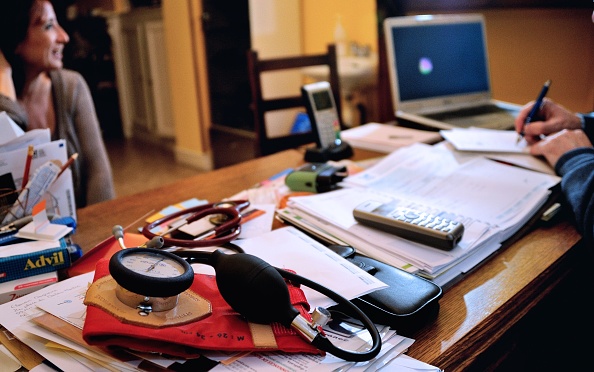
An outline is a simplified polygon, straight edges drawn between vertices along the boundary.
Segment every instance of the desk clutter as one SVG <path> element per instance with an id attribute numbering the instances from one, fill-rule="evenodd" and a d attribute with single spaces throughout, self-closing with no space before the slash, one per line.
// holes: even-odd
<path id="1" fill-rule="evenodd" d="M 460 154 L 444 143 L 435 145 L 415 143 L 400 147 L 381 159 L 358 163 L 348 160 L 313 163 L 283 171 L 220 201 L 194 198 L 163 206 L 139 218 L 143 225 L 137 229 L 116 227 L 105 233 L 105 240 L 76 257 L 70 237 L 76 230 L 76 219 L 49 218 L 46 206 L 37 204 L 27 222 L 18 221 L 40 236 L 50 221 L 62 225 L 49 235 L 62 243 L 72 261 L 54 272 L 34 293 L 14 298 L 0 307 L 3 318 L 0 323 L 15 338 L 10 342 L 27 344 L 31 349 L 28 360 L 44 360 L 63 370 L 96 369 L 112 370 L 183 369 L 223 371 L 276 370 L 298 365 L 303 370 L 328 371 L 346 370 L 361 371 L 376 370 L 380 367 L 440 371 L 437 367 L 409 357 L 405 353 L 416 342 L 411 336 L 439 317 L 439 302 L 445 290 L 499 249 L 502 244 L 544 208 L 560 177 L 494 161 L 476 153 Z M 445 248 L 370 226 L 357 220 L 354 209 L 371 200 L 378 205 L 389 205 L 391 211 L 401 207 L 432 216 L 432 222 L 460 224 L 465 229 Z M 273 229 L 273 221 L 281 221 L 289 226 Z M 44 261 L 66 256 L 66 251 Z M 49 242 L 38 240 L 39 247 Z"/>
<path id="2" fill-rule="evenodd" d="M 0 112 L 0 130 L 2 136 L 0 146 L 0 303 L 5 303 L 35 291 L 58 281 L 58 271 L 68 267 L 82 255 L 82 249 L 72 241 L 71 236 L 76 228 L 76 216 L 72 177 L 69 167 L 76 158 L 68 159 L 65 140 L 51 141 L 49 129 L 38 129 L 25 133 L 15 124 L 5 112 Z"/>

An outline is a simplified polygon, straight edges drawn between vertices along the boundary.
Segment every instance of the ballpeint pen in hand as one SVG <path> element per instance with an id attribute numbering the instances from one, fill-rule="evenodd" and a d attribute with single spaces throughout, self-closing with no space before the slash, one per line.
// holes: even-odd
<path id="1" fill-rule="evenodd" d="M 545 97 L 551 83 L 551 81 L 549 78 L 544 84 L 532 108 L 526 118 L 523 125 L 522 129 L 517 138 L 517 144 L 524 136 L 524 130 L 525 126 L 534 120 L 542 105 L 544 97 Z"/>

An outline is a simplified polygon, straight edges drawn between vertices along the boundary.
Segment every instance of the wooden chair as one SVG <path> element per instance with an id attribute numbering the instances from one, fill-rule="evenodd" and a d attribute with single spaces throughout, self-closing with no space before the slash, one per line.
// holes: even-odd
<path id="1" fill-rule="evenodd" d="M 265 112 L 274 111 L 303 107 L 303 112 L 306 112 L 303 100 L 299 86 L 294 95 L 287 97 L 265 99 L 263 96 L 261 76 L 263 72 L 292 69 L 322 65 L 329 65 L 329 78 L 340 118 L 340 90 L 336 49 L 335 44 L 329 44 L 327 53 L 322 54 L 265 59 L 259 59 L 257 50 L 249 50 L 247 55 L 248 73 L 250 79 L 252 102 L 250 106 L 253 112 L 256 135 L 256 156 L 262 156 L 267 155 L 287 149 L 296 148 L 303 145 L 316 142 L 312 132 L 285 135 L 278 137 L 270 137 L 267 132 L 267 125 L 275 125 L 265 121 Z"/>

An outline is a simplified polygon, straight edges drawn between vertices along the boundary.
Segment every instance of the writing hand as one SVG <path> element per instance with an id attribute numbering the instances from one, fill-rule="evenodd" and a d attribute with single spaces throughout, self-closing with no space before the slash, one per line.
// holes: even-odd
<path id="1" fill-rule="evenodd" d="M 555 167 L 556 163 L 562 155 L 571 150 L 582 147 L 594 147 L 586 135 L 581 129 L 573 130 L 564 129 L 556 133 L 541 140 L 530 147 L 530 153 L 533 155 L 539 155 L 544 156 L 551 166 Z"/>
<path id="2" fill-rule="evenodd" d="M 522 108 L 515 121 L 516 130 L 524 129 L 526 140 L 530 145 L 540 141 L 542 136 L 546 136 L 560 131 L 564 129 L 581 129 L 581 120 L 574 114 L 561 105 L 547 98 L 545 98 L 538 114 L 539 119 L 532 122 L 526 126 L 523 125 L 526 117 L 533 106 L 534 102 L 529 103 Z"/>

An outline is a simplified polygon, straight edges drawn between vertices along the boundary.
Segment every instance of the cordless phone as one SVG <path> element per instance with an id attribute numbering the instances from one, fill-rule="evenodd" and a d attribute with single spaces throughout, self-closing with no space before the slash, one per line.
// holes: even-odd
<path id="1" fill-rule="evenodd" d="M 302 86 L 302 93 L 310 120 L 313 133 L 314 133 L 318 147 L 325 148 L 340 145 L 340 121 L 336 105 L 330 84 L 324 81 L 308 84 Z"/>
<path id="2" fill-rule="evenodd" d="M 414 209 L 396 206 L 392 203 L 383 203 L 371 200 L 358 205 L 353 212 L 353 216 L 359 223 L 388 232 L 406 239 L 428 245 L 437 248 L 448 251 L 452 249 L 461 241 L 464 230 L 464 225 L 460 222 L 444 218 L 424 212 L 416 211 Z"/>

